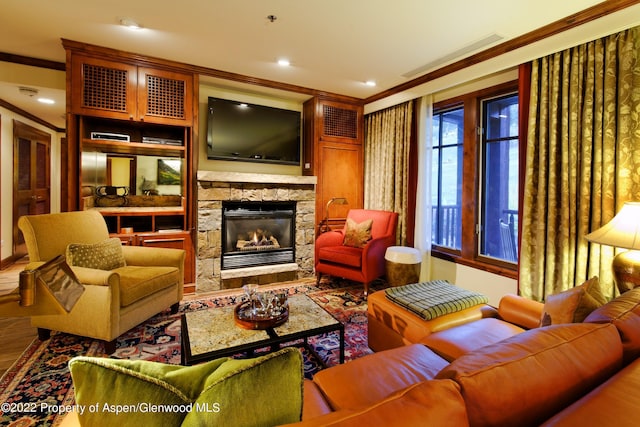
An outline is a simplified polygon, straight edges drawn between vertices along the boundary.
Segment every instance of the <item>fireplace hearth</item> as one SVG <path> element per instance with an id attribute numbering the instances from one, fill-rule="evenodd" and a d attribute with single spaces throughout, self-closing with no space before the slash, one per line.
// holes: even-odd
<path id="1" fill-rule="evenodd" d="M 285 202 L 224 202 L 222 209 L 222 245 L 221 268 L 223 270 L 295 262 L 295 248 L 294 244 L 295 228 L 295 203 Z"/>

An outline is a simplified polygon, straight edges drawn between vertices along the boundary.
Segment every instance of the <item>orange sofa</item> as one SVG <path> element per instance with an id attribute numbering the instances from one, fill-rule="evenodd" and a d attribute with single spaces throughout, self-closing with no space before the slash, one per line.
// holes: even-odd
<path id="1" fill-rule="evenodd" d="M 510 323 L 499 316 L 501 307 L 491 317 L 485 307 L 476 307 L 475 320 L 460 323 L 448 329 L 440 329 L 437 325 L 418 340 L 434 337 L 433 350 L 423 344 L 402 345 L 321 371 L 305 383 L 303 419 L 299 426 L 452 426 L 614 425 L 618 426 L 637 425 L 636 414 L 640 399 L 640 288 L 627 292 L 592 312 L 583 322 L 527 329 L 537 306 L 510 295 L 502 304 L 502 314 L 510 319 L 517 319 L 525 325 L 515 325 L 510 336 L 500 340 L 499 335 L 484 334 L 476 325 L 470 330 L 465 325 L 479 324 L 508 328 L 500 323 Z M 487 338 L 488 345 L 480 346 L 480 339 L 475 340 L 474 348 L 454 355 L 451 362 L 437 353 L 464 346 L 451 342 L 468 339 L 472 330 Z M 512 311 L 521 302 L 525 312 Z M 450 329 L 447 346 L 447 337 L 436 335 Z M 461 327 L 457 334 L 450 331 Z"/>

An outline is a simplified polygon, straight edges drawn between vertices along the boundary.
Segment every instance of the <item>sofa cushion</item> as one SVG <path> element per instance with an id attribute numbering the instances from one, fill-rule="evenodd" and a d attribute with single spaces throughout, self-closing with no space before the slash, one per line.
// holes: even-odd
<path id="1" fill-rule="evenodd" d="M 468 423 L 465 405 L 460 394 L 459 387 L 455 382 L 448 380 L 430 380 L 411 385 L 372 405 L 356 409 L 338 411 L 324 416 L 308 420 L 296 425 L 301 427 L 322 426 L 339 426 L 343 427 L 380 426 L 388 427 L 393 426 L 401 427 L 412 426 L 446 426 L 467 427 Z"/>
<path id="2" fill-rule="evenodd" d="M 319 248 L 318 255 L 319 259 L 327 262 L 331 262 L 350 266 L 356 268 L 360 268 L 362 264 L 362 249 L 348 246 L 331 246 L 327 247 Z"/>
<path id="3" fill-rule="evenodd" d="M 170 287 L 180 282 L 180 273 L 178 269 L 174 267 L 168 267 L 162 266 L 158 267 L 144 266 L 126 266 L 114 270 L 120 277 L 120 301 L 121 307 L 126 307 L 158 291 Z"/>
<path id="4" fill-rule="evenodd" d="M 606 303 L 606 300 L 600 291 L 599 280 L 597 276 L 590 279 L 581 285 L 557 294 L 549 295 L 545 302 L 540 326 L 547 326 L 552 324 L 575 323 L 582 322 L 592 311 Z"/>
<path id="5" fill-rule="evenodd" d="M 460 325 L 455 327 L 432 333 L 420 341 L 446 360 L 451 361 L 456 359 L 464 354 L 482 347 L 486 345 L 493 344 L 520 333 L 525 332 L 523 328 L 495 318 L 484 318 L 476 321 Z"/>
<path id="6" fill-rule="evenodd" d="M 542 426 L 601 426 L 614 425 L 618 427 L 633 427 L 638 426 L 638 407 L 640 407 L 640 364 L 640 359 L 638 359 L 589 393 L 584 397 L 545 422 Z"/>
<path id="7" fill-rule="evenodd" d="M 432 280 L 434 281 L 407 284 L 402 286 L 392 287 L 385 289 L 386 296 L 395 303 L 411 311 L 426 320 L 431 320 L 438 317 L 457 312 L 476 305 L 488 303 L 488 296 L 453 285 L 445 280 Z"/>
<path id="8" fill-rule="evenodd" d="M 343 245 L 357 248 L 362 248 L 372 239 L 371 230 L 373 222 L 372 218 L 357 224 L 353 219 L 347 218 L 346 222 L 344 239 L 343 241 Z"/>
<path id="9" fill-rule="evenodd" d="M 77 243 L 72 243 L 67 246 L 66 251 L 66 258 L 69 265 L 110 271 L 126 265 L 122 250 L 122 242 L 117 238 L 110 238 L 103 241 L 91 244 Z"/>
<path id="10" fill-rule="evenodd" d="M 383 351 L 354 360 L 342 365 L 338 365 L 326 370 L 322 370 L 315 374 L 313 380 L 322 392 L 333 410 L 350 409 L 373 404 L 397 391 L 421 381 L 431 379 L 448 363 L 423 345 L 416 344 Z"/>
<path id="11" fill-rule="evenodd" d="M 622 348 L 619 336 L 613 325 L 580 324 L 569 324 L 529 330 L 495 344 L 483 347 L 471 353 L 462 356 L 443 369 L 435 378 L 441 379 L 449 378 L 454 380 L 460 385 L 471 426 L 509 425 L 528 426 L 538 425 L 576 400 L 618 371 L 622 364 Z"/>
<path id="12" fill-rule="evenodd" d="M 593 311 L 584 321 L 596 323 L 612 323 L 618 330 L 622 341 L 624 362 L 628 363 L 636 358 L 640 357 L 640 288 L 635 288 L 624 293 L 613 300 Z"/>
<path id="13" fill-rule="evenodd" d="M 258 358 L 240 360 L 224 358 L 194 366 L 187 367 L 144 361 L 121 360 L 92 357 L 78 357 L 71 360 L 69 364 L 75 391 L 76 404 L 86 407 L 98 404 L 98 410 L 86 411 L 79 416 L 82 425 L 122 425 L 124 415 L 128 425 L 158 425 L 167 426 L 214 425 L 235 426 L 258 425 L 274 425 L 299 421 L 302 407 L 302 385 L 303 373 L 301 352 L 294 348 L 287 348 Z M 154 410 L 152 405 L 160 405 L 168 410 Z M 121 410 L 120 414 L 113 411 L 117 408 Z"/>

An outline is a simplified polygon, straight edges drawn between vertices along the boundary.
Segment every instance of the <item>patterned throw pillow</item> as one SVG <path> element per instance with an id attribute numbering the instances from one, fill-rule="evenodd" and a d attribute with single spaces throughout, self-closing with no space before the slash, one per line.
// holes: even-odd
<path id="1" fill-rule="evenodd" d="M 363 248 L 371 239 L 371 229 L 373 220 L 371 219 L 358 223 L 347 217 L 346 224 L 346 230 L 343 242 L 343 245 L 359 248 Z"/>
<path id="2" fill-rule="evenodd" d="M 126 265 L 122 250 L 122 244 L 119 238 L 110 238 L 94 244 L 87 244 L 73 243 L 68 245 L 66 249 L 66 258 L 69 265 L 84 267 L 109 271 Z"/>
<path id="3" fill-rule="evenodd" d="M 607 302 L 600 289 L 599 280 L 597 276 L 595 276 L 581 285 L 560 293 L 548 296 L 545 302 L 540 326 L 546 326 L 554 324 L 573 323 L 580 323 L 594 310 Z"/>

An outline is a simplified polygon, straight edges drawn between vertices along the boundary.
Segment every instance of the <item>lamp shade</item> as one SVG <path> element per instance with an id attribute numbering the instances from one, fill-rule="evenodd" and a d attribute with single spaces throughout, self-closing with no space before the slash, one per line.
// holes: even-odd
<path id="1" fill-rule="evenodd" d="M 626 202 L 616 216 L 606 224 L 600 228 L 586 235 L 585 238 L 592 242 L 610 246 L 636 250 L 640 249 L 640 202 Z"/>

